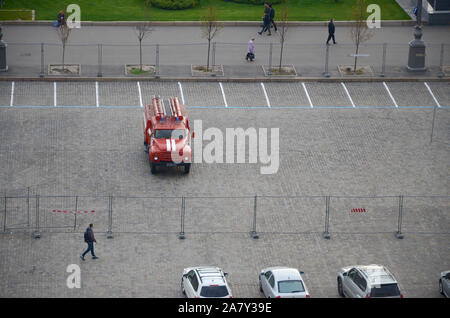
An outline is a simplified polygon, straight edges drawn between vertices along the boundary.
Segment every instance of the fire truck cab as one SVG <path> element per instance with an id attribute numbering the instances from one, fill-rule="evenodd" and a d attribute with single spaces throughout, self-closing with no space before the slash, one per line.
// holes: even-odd
<path id="1" fill-rule="evenodd" d="M 189 173 L 191 164 L 191 137 L 190 128 L 185 105 L 180 104 L 177 97 L 170 98 L 165 100 L 158 97 L 152 97 L 152 105 L 145 105 L 143 124 L 145 150 L 148 154 L 152 174 L 156 173 L 158 166 L 164 166 L 168 167 L 179 166 L 184 166 L 184 173 Z M 192 139 L 195 134 L 192 133 Z"/>

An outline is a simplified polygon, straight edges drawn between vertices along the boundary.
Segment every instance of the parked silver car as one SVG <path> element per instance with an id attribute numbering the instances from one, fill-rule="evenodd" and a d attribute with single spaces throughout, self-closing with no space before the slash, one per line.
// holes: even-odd
<path id="1" fill-rule="evenodd" d="M 338 292 L 342 297 L 359 298 L 376 298 L 380 297 L 399 298 L 404 298 L 393 275 L 384 266 L 372 264 L 374 265 L 361 265 L 345 267 L 340 270 L 337 277 Z"/>
<path id="2" fill-rule="evenodd" d="M 259 283 L 260 291 L 268 298 L 309 298 L 310 295 L 305 285 L 301 275 L 303 273 L 294 268 L 282 267 L 270 267 L 262 270 L 259 276 Z"/>
<path id="3" fill-rule="evenodd" d="M 439 289 L 440 293 L 448 298 L 450 297 L 450 271 L 445 271 L 440 273 L 439 285 Z"/>

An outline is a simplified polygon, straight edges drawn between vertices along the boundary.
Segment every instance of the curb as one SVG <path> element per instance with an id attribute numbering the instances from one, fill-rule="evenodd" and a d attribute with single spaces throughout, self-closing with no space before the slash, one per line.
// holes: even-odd
<path id="1" fill-rule="evenodd" d="M 144 21 L 82 21 L 80 26 L 135 26 L 147 24 L 150 22 Z M 202 25 L 202 21 L 155 21 L 149 23 L 153 26 L 159 26 L 163 27 L 172 26 L 196 26 L 198 27 Z M 47 26 L 52 26 L 54 21 L 47 20 L 31 21 L 24 21 L 0 21 L 0 24 L 5 25 L 40 26 L 38 25 Z M 218 21 L 223 24 L 223 26 L 246 27 L 250 27 L 260 26 L 261 21 Z M 413 26 L 417 23 L 413 20 L 382 20 L 380 25 L 385 27 L 392 26 Z M 297 26 L 327 26 L 329 21 L 291 21 L 287 24 L 292 27 Z M 352 26 L 357 22 L 353 21 L 335 21 L 335 26 Z M 423 23 L 421 24 L 425 25 L 428 23 Z"/>
<path id="2" fill-rule="evenodd" d="M 425 82 L 450 82 L 450 77 L 445 77 L 441 78 L 437 77 L 361 77 L 355 78 L 351 77 L 341 78 L 309 77 L 281 78 L 274 78 L 260 77 L 246 78 L 226 77 L 222 78 L 212 77 L 198 77 L 194 78 L 190 77 L 177 78 L 171 77 L 165 78 L 139 77 L 46 77 L 42 78 L 36 77 L 0 77 L 0 82 L 22 81 L 39 82 L 65 82 L 69 81 L 78 82 L 86 81 L 91 82 L 131 82 L 135 81 L 162 82 L 239 82 L 243 83 L 262 82 Z"/>

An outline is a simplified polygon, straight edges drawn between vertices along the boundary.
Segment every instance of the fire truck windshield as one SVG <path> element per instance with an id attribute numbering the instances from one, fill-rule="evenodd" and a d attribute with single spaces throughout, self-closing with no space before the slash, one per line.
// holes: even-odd
<path id="1" fill-rule="evenodd" d="M 185 138 L 185 130 L 183 129 L 177 129 L 173 130 L 167 129 L 159 129 L 155 130 L 155 138 L 159 138 L 164 139 L 162 138 L 169 139 L 181 139 Z"/>

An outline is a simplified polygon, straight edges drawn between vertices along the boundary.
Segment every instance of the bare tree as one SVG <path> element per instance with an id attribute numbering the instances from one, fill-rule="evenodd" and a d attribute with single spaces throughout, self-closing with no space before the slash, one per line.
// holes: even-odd
<path id="1" fill-rule="evenodd" d="M 283 54 L 284 46 L 286 40 L 288 29 L 289 7 L 289 0 L 284 0 L 283 5 L 278 16 L 279 16 L 279 18 L 277 22 L 280 45 L 280 53 L 279 68 L 279 72 L 281 72 Z"/>
<path id="2" fill-rule="evenodd" d="M 62 44 L 62 70 L 64 73 L 65 69 L 65 54 L 66 46 L 68 42 L 70 34 L 72 29 L 64 22 L 65 23 L 61 23 L 57 29 L 57 33 Z"/>
<path id="3" fill-rule="evenodd" d="M 366 14 L 367 14 L 366 10 L 367 6 L 366 4 L 366 0 L 357 0 L 354 8 L 353 9 L 353 17 L 354 23 L 351 29 L 351 38 L 354 43 L 356 48 L 355 53 L 354 68 L 353 72 L 356 72 L 357 62 L 359 52 L 359 48 L 361 44 L 368 41 L 373 35 L 370 29 L 368 28 L 366 18 L 367 20 Z"/>
<path id="4" fill-rule="evenodd" d="M 142 42 L 145 38 L 149 37 L 152 31 L 151 23 L 150 18 L 150 11 L 151 5 L 150 1 L 145 2 L 147 3 L 148 8 L 146 20 L 145 22 L 141 23 L 135 27 L 135 33 L 139 42 L 139 59 L 140 71 L 142 71 Z"/>
<path id="5" fill-rule="evenodd" d="M 216 9 L 214 0 L 210 0 L 209 5 L 205 9 L 202 16 L 202 22 L 201 26 L 202 32 L 202 37 L 207 39 L 208 41 L 207 63 L 207 67 L 206 71 L 209 71 L 210 53 L 210 48 L 212 39 L 219 33 L 223 26 L 218 20 L 218 15 Z"/>

